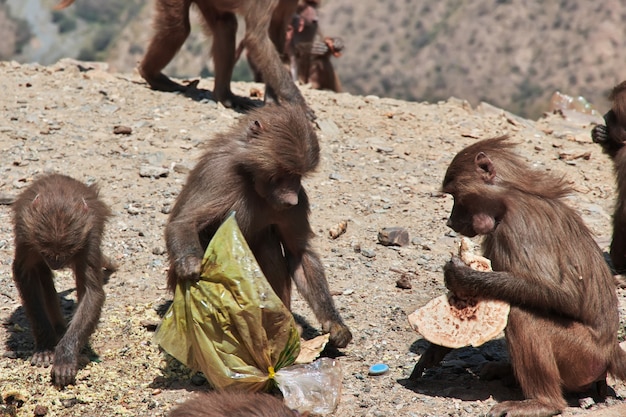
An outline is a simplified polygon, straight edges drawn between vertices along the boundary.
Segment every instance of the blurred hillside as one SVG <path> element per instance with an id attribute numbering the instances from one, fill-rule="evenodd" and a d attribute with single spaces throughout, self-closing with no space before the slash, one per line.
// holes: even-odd
<path id="1" fill-rule="evenodd" d="M 321 9 L 321 27 L 326 35 L 342 37 L 346 45 L 344 55 L 334 61 L 345 90 L 355 94 L 372 94 L 409 100 L 433 102 L 453 96 L 465 99 L 474 104 L 485 101 L 521 115 L 535 118 L 547 109 L 550 97 L 556 90 L 574 96 L 583 95 L 601 111 L 606 109 L 606 96 L 613 85 L 626 78 L 626 3 L 616 0 L 593 2 L 583 0 L 553 1 L 531 0 L 443 0 L 438 2 L 407 0 L 370 1 L 326 0 Z M 128 71 L 136 66 L 151 35 L 152 2 L 145 0 L 78 0 L 70 9 L 53 13 L 54 0 L 0 0 L 0 58 L 28 62 L 52 63 L 62 57 L 108 61 L 113 69 Z M 169 75 L 181 77 L 207 76 L 211 74 L 208 58 L 210 44 L 195 18 L 192 34 L 182 50 L 166 70 Z M 236 78 L 246 81 L 250 77 L 245 62 L 240 62 L 236 70 Z"/>

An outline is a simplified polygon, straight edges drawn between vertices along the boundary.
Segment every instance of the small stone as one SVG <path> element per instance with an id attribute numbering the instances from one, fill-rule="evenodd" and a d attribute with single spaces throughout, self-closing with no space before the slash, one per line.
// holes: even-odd
<path id="1" fill-rule="evenodd" d="M 398 288 L 405 289 L 411 289 L 412 287 L 410 279 L 408 275 L 409 274 L 402 274 L 402 276 L 396 281 L 396 285 Z"/>
<path id="2" fill-rule="evenodd" d="M 376 255 L 375 251 L 371 249 L 361 249 L 360 253 L 364 256 L 368 258 L 374 258 Z"/>
<path id="3" fill-rule="evenodd" d="M 331 173 L 330 175 L 329 173 L 329 179 L 333 180 L 337 180 L 337 181 L 341 180 L 341 176 L 339 174 L 335 173 Z"/>
<path id="4" fill-rule="evenodd" d="M 172 167 L 172 169 L 175 171 L 173 172 L 185 174 L 190 172 L 191 170 L 191 168 L 187 165 L 183 163 L 174 163 Z"/>
<path id="5" fill-rule="evenodd" d="M 15 195 L 4 194 L 0 194 L 0 205 L 10 205 L 15 201 L 16 197 Z"/>
<path id="6" fill-rule="evenodd" d="M 142 327 L 148 331 L 152 332 L 155 331 L 158 326 L 159 322 L 147 319 L 143 319 L 145 320 L 141 320 L 140 323 L 141 327 Z"/>
<path id="7" fill-rule="evenodd" d="M 78 403 L 78 399 L 76 397 L 72 397 L 72 398 L 61 399 L 60 401 L 62 405 L 66 408 L 70 408 L 74 406 Z"/>
<path id="8" fill-rule="evenodd" d="M 114 134 L 119 134 L 128 135 L 132 134 L 132 128 L 128 126 L 118 125 L 116 126 L 114 126 L 113 131 Z"/>
<path id="9" fill-rule="evenodd" d="M 48 412 L 48 408 L 42 405 L 37 405 L 34 410 L 34 415 L 38 417 L 40 417 L 45 416 Z"/>
<path id="10" fill-rule="evenodd" d="M 155 166 L 143 164 L 140 168 L 139 175 L 142 177 L 158 178 L 167 177 L 169 174 L 169 170 L 166 168 Z"/>
<path id="11" fill-rule="evenodd" d="M 127 212 L 132 215 L 137 215 L 141 213 L 141 207 L 138 206 L 134 204 L 130 204 L 127 208 Z"/>
<path id="12" fill-rule="evenodd" d="M 377 145 L 376 150 L 379 153 L 389 154 L 393 153 L 394 149 L 390 147 L 378 146 Z"/>
<path id="13" fill-rule="evenodd" d="M 323 135 L 329 138 L 335 138 L 340 135 L 340 131 L 338 127 L 333 120 L 327 119 L 317 119 L 316 122 L 317 126 L 319 127 L 322 134 Z"/>
<path id="14" fill-rule="evenodd" d="M 378 232 L 378 240 L 382 245 L 389 246 L 404 246 L 408 245 L 409 241 L 409 236 L 408 232 L 405 228 L 401 227 L 387 227 Z"/>

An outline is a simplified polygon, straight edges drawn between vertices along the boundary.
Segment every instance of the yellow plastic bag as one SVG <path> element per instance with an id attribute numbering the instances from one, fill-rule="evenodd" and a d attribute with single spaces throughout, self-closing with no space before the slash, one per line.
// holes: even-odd
<path id="1" fill-rule="evenodd" d="M 275 371 L 293 363 L 300 350 L 300 341 L 293 316 L 274 292 L 261 270 L 238 227 L 233 213 L 222 224 L 209 244 L 204 256 L 201 277 L 198 282 L 180 282 L 176 289 L 173 302 L 156 331 L 155 340 L 165 351 L 193 370 L 201 370 L 213 387 L 220 389 L 233 387 L 251 391 L 266 389 L 273 381 Z"/>

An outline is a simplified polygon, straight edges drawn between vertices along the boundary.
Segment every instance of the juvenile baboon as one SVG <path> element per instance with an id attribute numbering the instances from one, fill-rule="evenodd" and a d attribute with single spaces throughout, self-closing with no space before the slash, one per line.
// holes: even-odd
<path id="1" fill-rule="evenodd" d="M 95 185 L 87 186 L 81 182 L 64 175 L 51 174 L 39 178 L 21 193 L 13 205 L 15 237 L 15 256 L 13 264 L 13 276 L 32 329 L 35 342 L 35 350 L 30 363 L 39 366 L 51 366 L 52 383 L 61 387 L 73 383 L 78 367 L 78 355 L 97 325 L 105 298 L 103 268 L 113 272 L 117 267 L 101 253 L 101 243 L 105 222 L 112 212 L 98 197 L 98 189 Z M 67 331 L 53 279 L 53 271 L 67 267 L 72 268 L 76 281 L 78 305 Z"/>
<path id="2" fill-rule="evenodd" d="M 447 226 L 468 237 L 484 234 L 483 247 L 484 256 L 491 259 L 493 272 L 475 271 L 455 257 L 443 267 L 446 287 L 461 298 L 478 297 L 509 302 L 511 308 L 505 333 L 512 368 L 526 398 L 522 401 L 504 401 L 491 408 L 489 416 L 551 416 L 557 414 L 567 406 L 562 391 L 581 392 L 594 386 L 605 396 L 607 372 L 622 380 L 626 379 L 626 354 L 619 346 L 617 336 L 619 323 L 616 291 L 611 273 L 592 235 L 576 211 L 566 205 L 563 198 L 572 191 L 565 180 L 529 168 L 525 162 L 511 151 L 512 144 L 505 136 L 476 142 L 464 149 L 454 157 L 444 177 L 443 192 L 453 195 L 454 203 Z M 420 378 L 422 370 L 436 364 L 449 349 L 433 345 L 423 355 L 427 364 L 422 363 L 411 378 Z"/>
<path id="3" fill-rule="evenodd" d="M 313 234 L 308 220 L 309 208 L 308 198 L 301 184 L 301 179 L 317 167 L 319 160 L 319 145 L 314 129 L 299 106 L 286 104 L 282 106 L 271 105 L 252 111 L 227 132 L 219 134 L 207 143 L 206 150 L 190 174 L 171 212 L 165 233 L 170 265 L 168 283 L 169 289 L 174 289 L 178 281 L 184 279 L 198 279 L 204 251 L 216 230 L 231 211 L 235 211 L 238 224 L 260 266 L 276 293 L 289 309 L 291 299 L 291 277 L 321 323 L 324 330 L 330 332 L 330 342 L 336 346 L 345 347 L 353 337 L 336 310 L 329 290 L 322 262 L 309 244 Z"/>
<path id="4" fill-rule="evenodd" d="M 288 29 L 286 51 L 289 58 L 290 71 L 293 79 L 305 84 L 310 84 L 313 89 L 331 90 L 337 92 L 341 92 L 341 84 L 332 64 L 331 57 L 339 57 L 344 46 L 342 39 L 326 37 L 322 34 L 319 28 L 317 9 L 320 1 L 312 0 L 306 0 L 298 5 L 297 13 L 293 17 L 292 22 Z"/>

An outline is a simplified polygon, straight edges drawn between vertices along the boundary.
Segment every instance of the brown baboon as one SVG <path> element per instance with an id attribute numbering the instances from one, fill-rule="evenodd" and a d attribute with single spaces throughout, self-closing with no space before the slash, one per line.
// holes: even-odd
<path id="1" fill-rule="evenodd" d="M 302 415 L 296 411 L 290 409 L 279 399 L 269 394 L 261 393 L 238 392 L 226 391 L 214 391 L 194 396 L 182 404 L 176 407 L 169 413 L 168 417 L 280 417 L 298 417 Z"/>
<path id="2" fill-rule="evenodd" d="M 236 34 L 238 24 L 236 14 L 242 15 L 246 28 L 243 42 L 263 77 L 266 87 L 266 101 L 295 103 L 306 109 L 310 118 L 314 117 L 313 113 L 306 105 L 305 100 L 282 64 L 277 47 L 282 51 L 285 41 L 285 32 L 290 19 L 296 9 L 298 0 L 155 0 L 156 14 L 154 25 L 156 29 L 138 69 L 141 75 L 153 89 L 161 91 L 186 91 L 189 86 L 181 85 L 171 79 L 161 72 L 173 58 L 182 46 L 190 33 L 190 8 L 192 4 L 196 6 L 213 38 L 211 53 L 215 68 L 215 83 L 213 93 L 215 99 L 227 107 L 236 107 L 246 109 L 254 107 L 250 99 L 237 96 L 231 91 L 230 85 L 233 71 L 236 61 Z M 63 0 L 56 8 L 68 7 L 75 0 Z"/>
<path id="3" fill-rule="evenodd" d="M 603 397 L 607 392 L 606 380 L 607 372 L 620 379 L 626 379 L 626 353 L 619 346 L 617 336 L 619 321 L 616 291 L 612 275 L 592 235 L 578 214 L 562 200 L 571 190 L 565 180 L 527 167 L 523 160 L 511 151 L 512 145 L 505 136 L 478 142 L 462 150 L 451 162 L 443 182 L 443 192 L 453 195 L 454 203 L 447 225 L 465 236 L 484 235 L 483 254 L 492 261 L 493 272 L 475 271 L 455 257 L 444 266 L 445 284 L 452 292 L 462 297 L 479 297 L 509 302 L 511 308 L 505 333 L 512 367 L 526 398 L 522 401 L 506 401 L 493 406 L 489 416 L 553 416 L 566 407 L 563 391 L 580 392 L 595 386 Z M 449 349 L 433 345 L 424 354 L 426 364 L 420 364 L 412 379 L 420 378 L 423 369 L 435 365 Z"/>
<path id="4" fill-rule="evenodd" d="M 35 341 L 35 351 L 30 363 L 39 366 L 52 366 L 52 382 L 59 387 L 73 383 L 78 367 L 78 355 L 97 325 L 105 298 L 103 268 L 113 272 L 117 267 L 101 253 L 101 242 L 105 223 L 111 211 L 98 197 L 98 188 L 94 185 L 90 186 L 64 175 L 51 174 L 38 179 L 19 195 L 13 206 L 15 233 L 15 258 L 13 264 L 13 276 L 25 310 L 30 322 Z M 67 267 L 72 268 L 75 276 L 77 290 L 78 306 L 67 330 L 54 284 L 52 271 Z"/>
<path id="5" fill-rule="evenodd" d="M 616 175 L 617 191 L 617 196 L 613 218 L 613 234 L 610 249 L 610 255 L 613 266 L 617 273 L 622 274 L 626 272 L 626 154 L 624 145 L 626 138 L 626 81 L 614 87 L 610 96 L 613 104 L 611 109 L 604 115 L 605 125 L 598 125 L 594 127 L 591 133 L 593 141 L 601 145 L 605 153 L 609 155 L 613 162 Z"/>
<path id="6" fill-rule="evenodd" d="M 215 136 L 207 145 L 207 149 L 191 172 L 172 210 L 165 233 L 170 264 L 168 286 L 172 290 L 180 279 L 198 279 L 204 250 L 218 227 L 231 211 L 235 211 L 238 224 L 260 266 L 276 293 L 289 309 L 291 298 L 291 277 L 295 281 L 297 288 L 320 321 L 324 330 L 330 332 L 330 340 L 335 346 L 345 347 L 353 337 L 335 308 L 321 261 L 310 245 L 313 234 L 308 220 L 309 208 L 308 198 L 301 184 L 301 179 L 315 169 L 319 161 L 319 144 L 313 127 L 300 107 L 287 104 L 282 106 L 268 106 L 253 111 L 227 132 Z"/>

